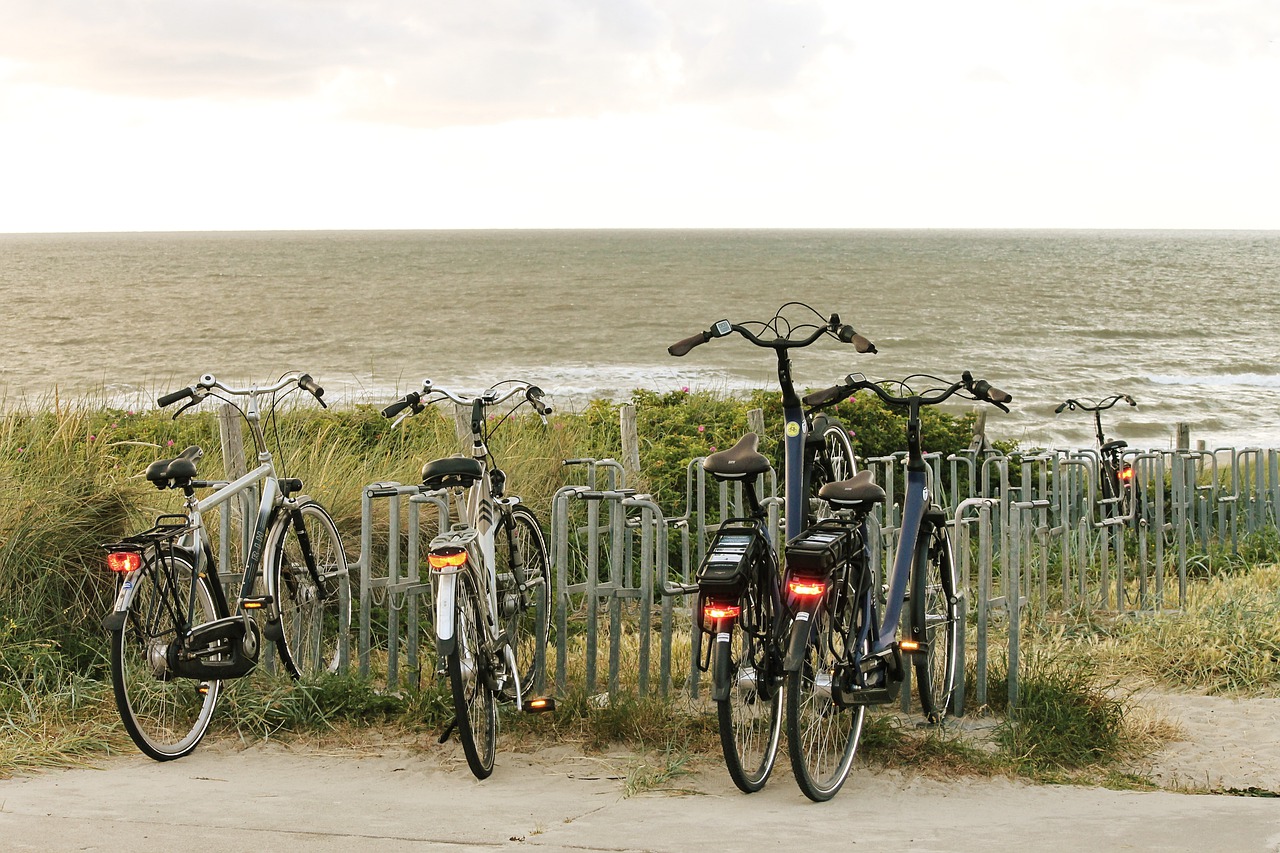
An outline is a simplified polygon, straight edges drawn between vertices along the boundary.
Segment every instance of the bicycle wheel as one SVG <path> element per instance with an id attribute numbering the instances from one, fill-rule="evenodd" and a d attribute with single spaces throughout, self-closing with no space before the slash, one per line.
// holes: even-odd
<path id="1" fill-rule="evenodd" d="M 344 659 L 343 648 L 348 642 L 351 613 L 351 589 L 345 553 L 334 522 L 326 510 L 318 503 L 306 500 L 291 511 L 282 512 L 272 530 L 270 589 L 278 602 L 282 631 L 276 642 L 279 655 L 287 671 L 295 678 L 311 678 L 321 674 L 336 672 Z"/>
<path id="2" fill-rule="evenodd" d="M 782 710 L 781 685 L 769 685 L 772 668 L 767 660 L 762 629 L 766 630 L 772 615 L 769 608 L 756 607 L 751 599 L 757 587 L 753 586 L 744 594 L 741 605 L 743 617 L 731 632 L 729 642 L 721 642 L 716 638 L 713 650 L 713 674 L 717 684 L 729 683 L 728 697 L 717 702 L 718 729 L 727 769 L 736 786 L 745 793 L 753 793 L 764 786 L 773 768 L 780 740 Z"/>
<path id="3" fill-rule="evenodd" d="M 473 580 L 464 573 L 457 576 L 455 591 L 455 647 L 447 656 L 446 669 L 450 681 L 457 726 L 467 762 L 474 775 L 481 780 L 493 773 L 498 722 L 496 698 L 492 686 L 492 659 L 483 649 L 483 607 Z"/>
<path id="4" fill-rule="evenodd" d="M 817 496 L 823 485 L 852 477 L 856 472 L 855 457 L 847 430 L 842 423 L 833 419 L 824 419 L 816 425 L 822 448 L 815 454 L 809 476 L 806 527 L 816 521 L 831 515 L 828 503 Z"/>
<path id="5" fill-rule="evenodd" d="M 511 641 L 521 685 L 521 699 L 529 695 L 542 672 L 538 665 L 537 652 L 540 647 L 545 653 L 550 625 L 550 583 L 549 558 L 544 537 L 533 513 L 525 507 L 517 506 L 501 516 L 495 536 L 495 566 L 497 582 L 497 595 L 503 626 Z"/>
<path id="6" fill-rule="evenodd" d="M 217 619 L 213 594 L 205 577 L 197 577 L 193 611 L 188 613 L 194 569 L 189 561 L 176 557 L 168 557 L 152 563 L 134 578 L 134 595 L 121 629 L 111 631 L 112 666 L 111 673 L 116 704 L 130 738 L 144 754 L 161 762 L 186 756 L 196 747 L 208 729 L 222 682 L 179 677 L 169 670 L 168 649 L 189 626 Z"/>
<path id="7" fill-rule="evenodd" d="M 915 671 L 917 691 L 924 716 L 932 723 L 941 722 L 947 714 L 956 679 L 959 654 L 959 608 L 954 560 L 948 532 L 943 526 L 934 530 L 931 538 L 920 542 L 914 563 L 911 592 L 911 627 L 913 638 L 925 645 L 926 651 L 915 656 Z"/>
<path id="8" fill-rule="evenodd" d="M 838 680 L 837 668 L 845 662 L 850 628 L 856 624 L 857 603 L 851 589 L 829 591 L 826 603 L 813 614 L 805 660 L 797 670 L 788 674 L 786 696 L 786 726 L 790 759 L 796 780 L 803 793 L 812 800 L 821 802 L 832 798 L 847 778 L 859 742 L 866 706 L 840 706 L 833 696 Z"/>

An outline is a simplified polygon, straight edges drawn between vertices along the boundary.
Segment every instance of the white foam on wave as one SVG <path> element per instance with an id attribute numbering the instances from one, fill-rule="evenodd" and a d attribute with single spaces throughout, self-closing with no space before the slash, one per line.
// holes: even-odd
<path id="1" fill-rule="evenodd" d="M 1243 373 L 1231 375 L 1152 375 L 1145 377 L 1152 383 L 1169 386 L 1237 387 L 1272 388 L 1280 388 L 1280 374 Z"/>

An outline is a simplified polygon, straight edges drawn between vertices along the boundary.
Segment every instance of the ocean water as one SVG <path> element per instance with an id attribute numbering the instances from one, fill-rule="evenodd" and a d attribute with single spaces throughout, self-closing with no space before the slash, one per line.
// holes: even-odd
<path id="1" fill-rule="evenodd" d="M 1177 421 L 1209 447 L 1280 445 L 1280 232 L 936 231 L 458 231 L 0 235 L 0 294 L 4 301 L 0 394 L 10 401 L 93 394 L 137 404 L 209 373 L 234 381 L 267 381 L 287 369 L 309 370 L 337 400 L 386 402 L 428 378 L 473 391 L 510 376 L 536 380 L 566 409 L 593 397 L 625 397 L 632 388 L 734 390 L 775 387 L 773 355 L 734 337 L 710 342 L 678 360 L 665 347 L 724 318 L 737 322 L 768 319 L 783 302 L 799 300 L 840 316 L 879 346 L 879 355 L 861 355 L 830 340 L 794 353 L 794 374 L 802 387 L 826 387 L 851 371 L 886 379 L 924 371 L 952 378 L 967 369 L 1015 395 L 1012 413 L 989 412 L 988 432 L 1030 446 L 1092 445 L 1092 422 L 1085 414 L 1052 411 L 1061 400 L 1129 393 L 1140 406 L 1113 410 L 1103 420 L 1109 435 L 1143 447 L 1168 447 Z"/>

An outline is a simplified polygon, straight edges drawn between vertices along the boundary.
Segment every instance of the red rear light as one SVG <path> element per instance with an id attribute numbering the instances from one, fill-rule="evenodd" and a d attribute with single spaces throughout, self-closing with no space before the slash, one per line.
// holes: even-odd
<path id="1" fill-rule="evenodd" d="M 803 580 L 791 580 L 788 584 L 789 591 L 794 595 L 804 597 L 810 597 L 821 596 L 825 593 L 826 587 L 826 583 L 821 581 Z"/>
<path id="2" fill-rule="evenodd" d="M 107 555 L 107 566 L 110 571 L 122 574 L 127 574 L 136 571 L 141 567 L 142 559 L 140 554 L 136 552 L 112 552 Z"/>
<path id="3" fill-rule="evenodd" d="M 1120 478 L 1125 481 L 1132 481 L 1134 474 L 1134 470 L 1130 467 L 1126 467 L 1120 471 Z"/>
<path id="4" fill-rule="evenodd" d="M 718 620 L 738 617 L 741 611 L 741 607 L 736 605 L 728 605 L 712 603 L 707 603 L 704 607 L 704 617 L 708 620 Z"/>

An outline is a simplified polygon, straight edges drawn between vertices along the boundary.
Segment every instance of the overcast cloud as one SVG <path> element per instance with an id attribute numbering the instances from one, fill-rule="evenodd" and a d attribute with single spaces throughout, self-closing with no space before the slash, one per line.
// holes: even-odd
<path id="1" fill-rule="evenodd" d="M 1006 0 L 896 4 L 832 0 L 489 0 L 465 3 L 424 0 L 96 0 L 0 0 L 0 162 L 10 198 L 0 213 L 0 231 L 157 228 L 727 226 L 1280 227 L 1275 198 L 1280 191 L 1280 4 L 1272 0 L 1119 0 L 1095 3 Z"/>

